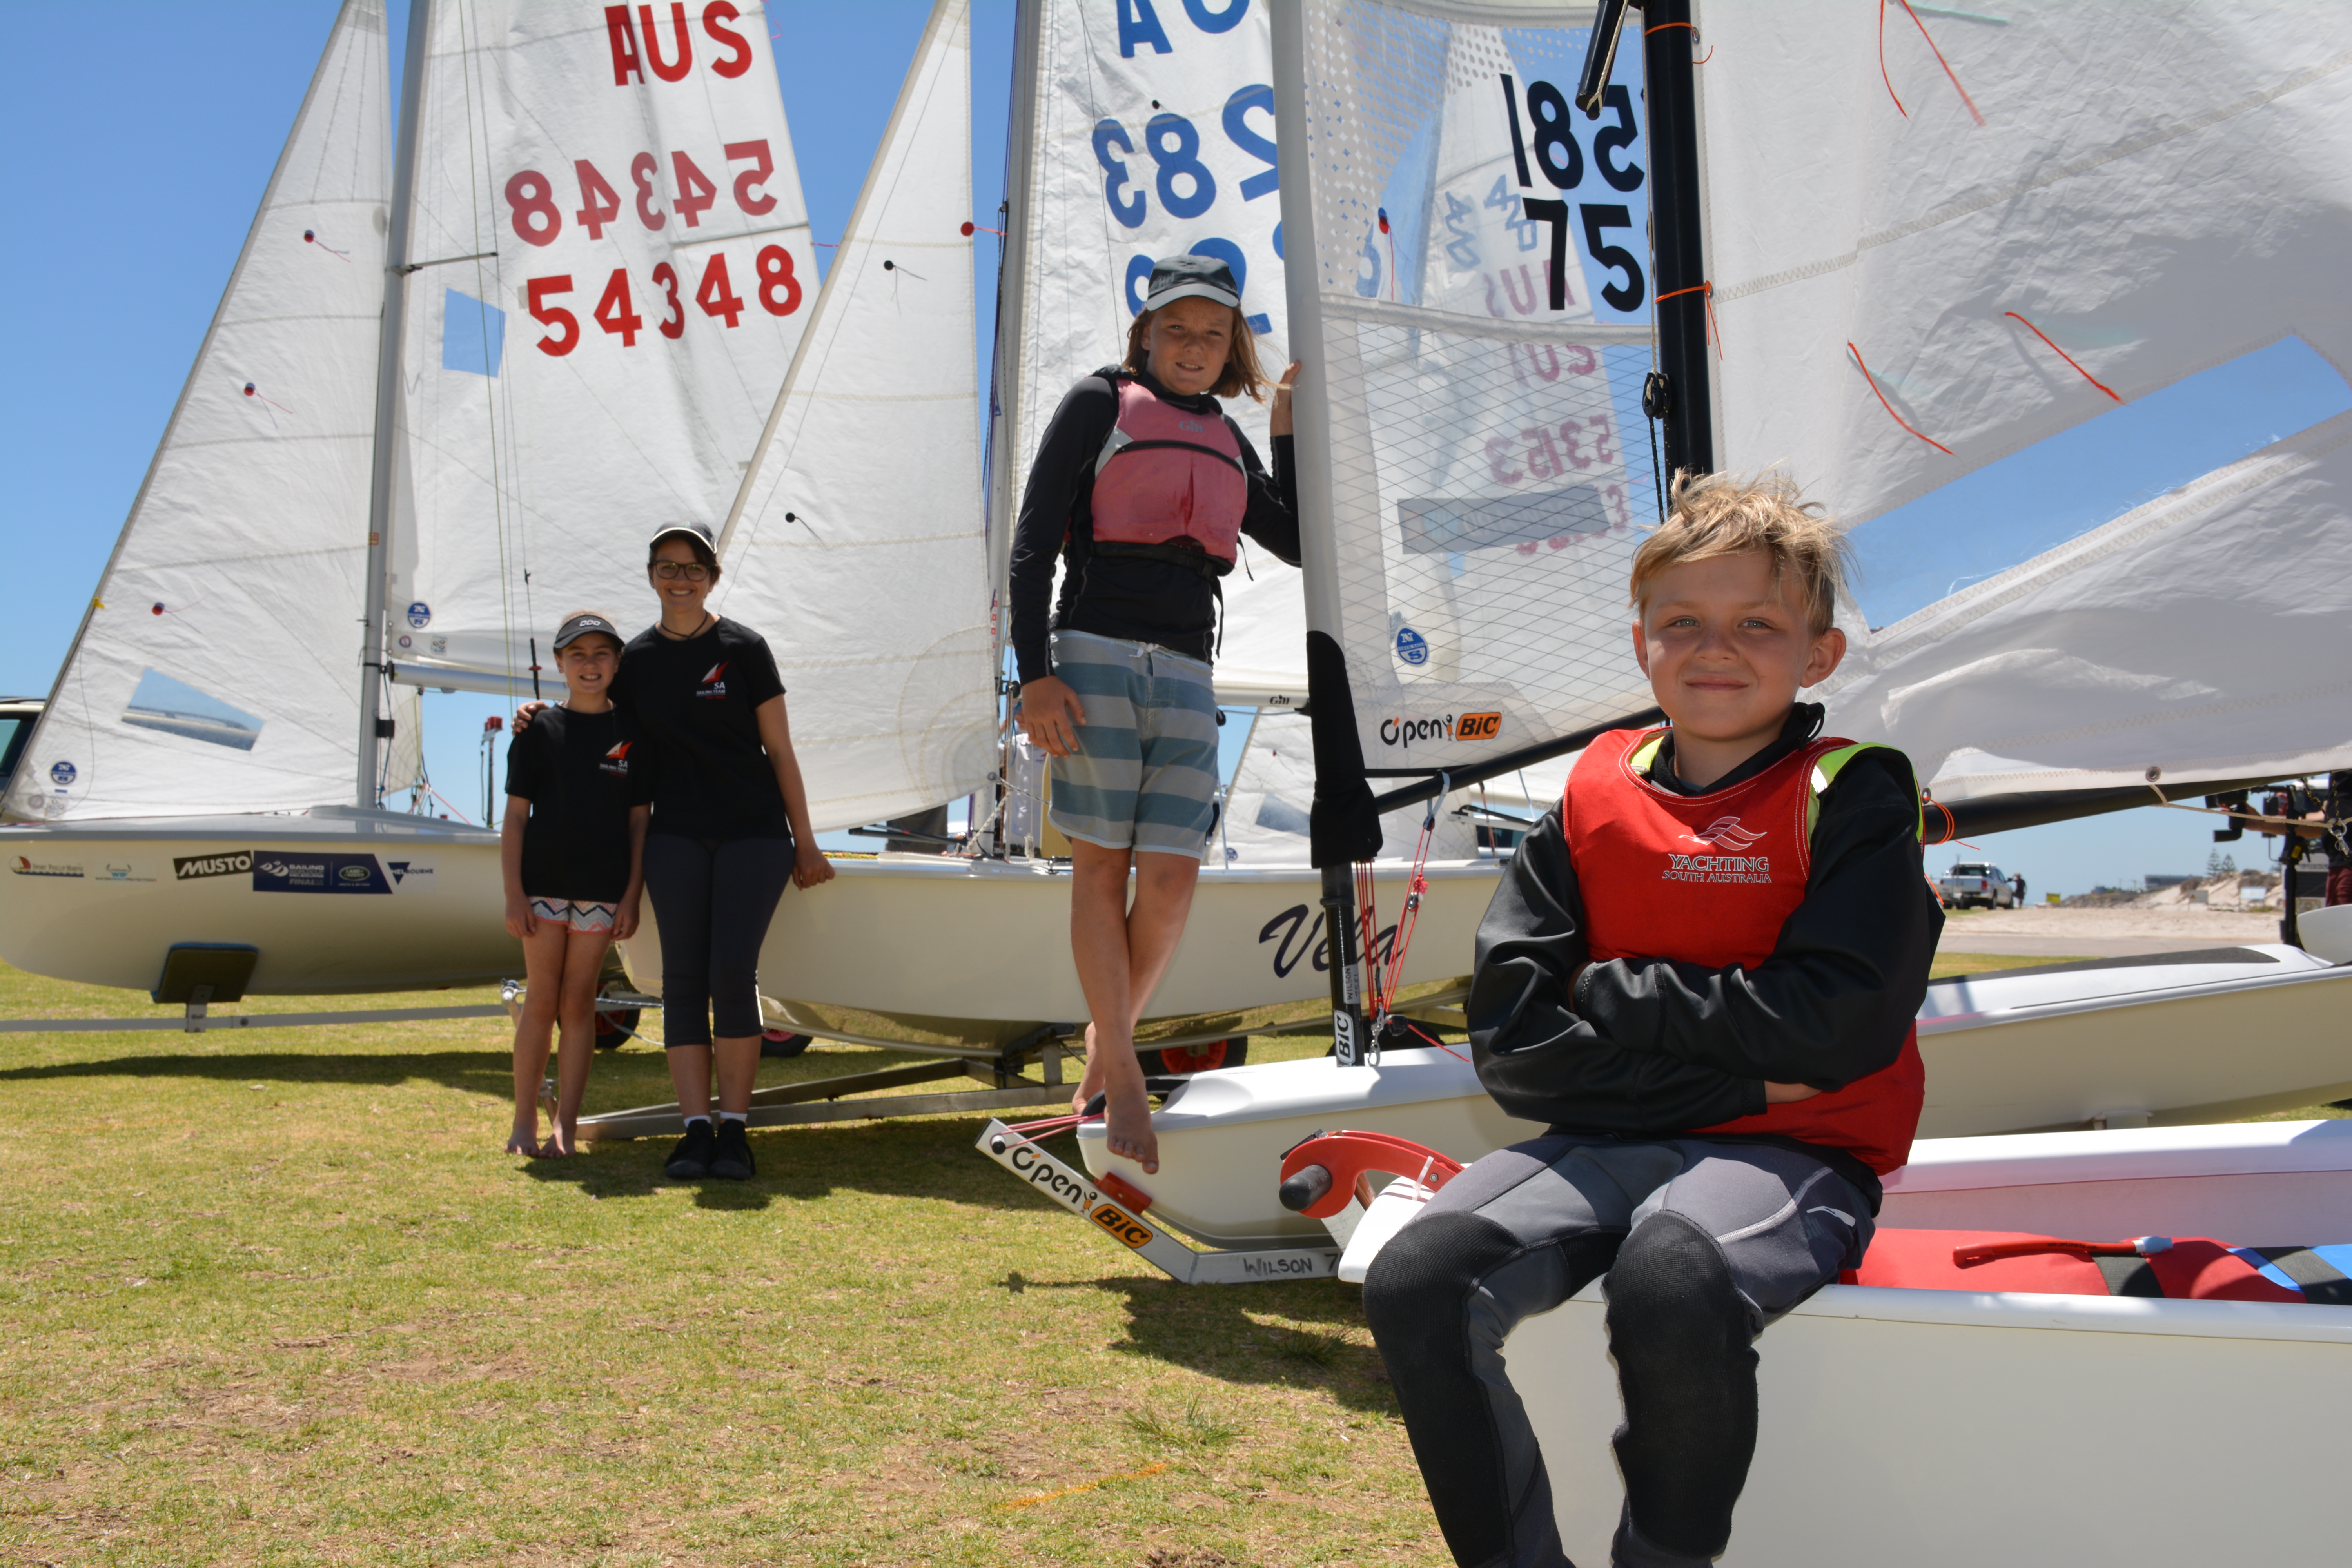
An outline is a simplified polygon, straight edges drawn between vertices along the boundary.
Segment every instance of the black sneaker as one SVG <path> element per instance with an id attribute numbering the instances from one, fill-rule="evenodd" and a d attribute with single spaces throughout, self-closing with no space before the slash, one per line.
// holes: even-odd
<path id="1" fill-rule="evenodd" d="M 674 1179 L 697 1179 L 709 1174 L 716 1138 L 709 1120 L 698 1120 L 688 1123 L 686 1132 L 674 1148 L 665 1167 L 665 1175 Z"/>
<path id="2" fill-rule="evenodd" d="M 708 1173 L 713 1176 L 734 1181 L 747 1180 L 755 1174 L 756 1168 L 744 1121 L 721 1119 L 708 1161 Z"/>

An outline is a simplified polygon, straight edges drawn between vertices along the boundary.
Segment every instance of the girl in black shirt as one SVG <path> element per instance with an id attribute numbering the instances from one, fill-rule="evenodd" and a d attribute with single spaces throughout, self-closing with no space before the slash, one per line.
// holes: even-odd
<path id="1" fill-rule="evenodd" d="M 514 1118 L 508 1152 L 560 1157 L 575 1152 L 576 1124 L 593 1057 L 594 996 L 608 944 L 633 935 L 638 925 L 650 772 L 636 726 L 611 700 L 623 650 L 620 637 L 606 618 L 584 610 L 565 618 L 552 644 L 569 695 L 563 706 L 541 710 L 529 728 L 518 727 L 509 751 L 502 848 L 507 930 L 524 944 L 528 988 L 517 1019 L 514 1047 Z M 561 1024 L 558 1101 L 552 1135 L 542 1144 L 538 1137 L 538 1101 L 553 1030 Z"/>

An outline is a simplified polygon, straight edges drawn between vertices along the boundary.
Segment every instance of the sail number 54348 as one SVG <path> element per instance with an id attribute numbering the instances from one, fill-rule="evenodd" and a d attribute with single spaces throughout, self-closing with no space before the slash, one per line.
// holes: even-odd
<path id="1" fill-rule="evenodd" d="M 687 317 L 680 292 L 683 281 L 672 262 L 663 261 L 650 270 L 654 304 L 660 315 L 650 323 L 638 313 L 628 271 L 616 268 L 611 272 L 591 317 L 606 334 L 621 337 L 623 348 L 633 347 L 639 333 L 649 325 L 673 342 L 685 334 Z M 559 357 L 571 353 L 583 339 L 578 316 L 555 300 L 575 290 L 573 277 L 566 274 L 530 279 L 526 285 L 526 302 L 530 316 L 551 331 L 536 343 L 541 352 Z M 761 309 L 772 316 L 786 317 L 798 309 L 803 296 L 789 251 L 771 243 L 756 254 L 754 293 Z M 736 293 L 724 251 L 709 255 L 691 299 L 706 317 L 719 319 L 728 329 L 737 326 L 749 303 Z"/>

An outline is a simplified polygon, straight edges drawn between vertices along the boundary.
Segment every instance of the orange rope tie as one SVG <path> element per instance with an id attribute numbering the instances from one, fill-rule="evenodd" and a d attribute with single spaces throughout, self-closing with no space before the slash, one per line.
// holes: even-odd
<path id="1" fill-rule="evenodd" d="M 1884 38 L 1885 0 L 1880 0 L 1879 8 L 1878 44 L 1879 61 L 1882 70 L 1882 79 L 1899 111 L 1908 120 L 1907 110 L 1902 103 L 1892 86 L 1885 64 Z"/>
<path id="2" fill-rule="evenodd" d="M 1850 341 L 1847 345 L 1882 405 L 1896 423 L 1918 438 L 1949 456 L 1956 456 L 1951 449 L 1913 426 L 1895 411 L 1879 388 L 1854 344 Z"/>
<path id="3" fill-rule="evenodd" d="M 1660 31 L 1675 28 L 1686 28 L 1693 31 L 1695 40 L 1697 29 L 1693 22 L 1672 22 L 1645 27 L 1643 34 L 1644 37 Z M 1711 45 L 1706 55 L 1694 61 L 1693 65 L 1705 65 L 1712 57 L 1715 48 Z"/>
<path id="4" fill-rule="evenodd" d="M 1712 310 L 1712 281 L 1703 281 L 1701 285 L 1691 286 L 1655 296 L 1653 300 L 1654 308 L 1668 300 L 1697 290 L 1704 293 L 1706 317 L 1710 337 L 1717 348 L 1719 361 L 1723 358 L 1720 335 Z"/>
<path id="5" fill-rule="evenodd" d="M 2019 321 L 2095 386 L 2118 403 L 2125 401 L 2118 395 L 2094 376 L 2029 320 L 2015 311 L 2007 311 L 2003 313 Z"/>
<path id="6" fill-rule="evenodd" d="M 1910 0 L 1898 0 L 1930 46 L 1939 63 L 1979 129 L 1986 124 L 1985 119 L 1961 84 L 1910 4 Z M 1885 0 L 1881 0 L 1882 51 L 1882 69 L 1884 75 L 1883 45 L 1883 22 Z"/>

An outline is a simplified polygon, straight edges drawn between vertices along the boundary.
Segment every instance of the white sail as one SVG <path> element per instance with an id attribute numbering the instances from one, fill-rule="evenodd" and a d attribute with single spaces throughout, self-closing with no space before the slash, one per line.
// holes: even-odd
<path id="1" fill-rule="evenodd" d="M 2341 414 L 1880 630 L 1825 688 L 1835 729 L 1903 748 L 1937 798 L 1949 804 L 1982 795 L 2326 771 L 2352 760 L 2352 680 L 2345 658 L 2352 616 L 2352 414 Z M 2296 563 L 2283 593 L 2280 560 Z"/>
<path id="2" fill-rule="evenodd" d="M 1867 539 L 1872 519 L 1994 460 L 2213 366 L 2297 334 L 2341 372 L 2352 369 L 2352 313 L 2342 302 L 2344 237 L 2352 230 L 2352 13 L 2338 7 L 2151 5 L 2123 0 L 2026 0 L 1989 14 L 1888 11 L 1885 39 L 1844 13 L 1718 6 L 1702 19 L 1715 60 L 1699 73 L 1709 265 L 1724 345 L 1717 405 L 1718 462 L 1736 469 L 1778 461 Z M 2009 569 L 1856 641 L 1851 665 L 1831 686 L 1833 723 L 1906 746 L 1940 798 L 2292 772 L 2352 762 L 2326 676 L 2352 638 L 2339 542 L 2352 528 L 2330 421 L 2052 550 L 2004 519 L 1986 519 L 1971 555 Z"/>
<path id="3" fill-rule="evenodd" d="M 404 682 L 530 693 L 533 637 L 544 666 L 549 635 L 567 610 L 595 605 L 631 622 L 644 613 L 642 541 L 665 520 L 721 524 L 817 294 L 811 238 L 763 12 L 757 4 L 560 6 L 527 0 L 436 0 L 418 131 L 404 365 L 404 472 L 390 543 L 388 658 Z"/>
<path id="4" fill-rule="evenodd" d="M 345 0 L 181 397 L 17 773 L 9 814 L 47 819 L 303 808 L 348 797 L 359 686 L 359 635 L 390 172 L 389 74 L 383 11 L 379 0 Z"/>
<path id="5" fill-rule="evenodd" d="M 1313 265 L 1291 267 L 1292 321 L 1310 365 L 1297 443 L 1307 524 L 1308 621 L 1344 652 L 1365 767 L 1375 775 L 1466 768 L 1651 706 L 1628 644 L 1624 586 L 1637 527 L 1655 514 L 1638 390 L 1650 363 L 1646 265 L 1633 252 L 1646 226 L 1646 149 L 1637 131 L 1638 50 L 1617 55 L 1625 110 L 1589 122 L 1566 106 L 1583 57 L 1589 13 L 1528 10 L 1508 28 L 1451 19 L 1474 8 L 1308 2 L 1297 17 L 1300 81 L 1285 83 L 1285 142 L 1286 222 L 1296 263 L 1311 231 Z"/>
<path id="6" fill-rule="evenodd" d="M 2343 239 L 2352 220 L 2352 12 L 2337 6 L 2150 5 L 2138 0 L 2020 0 L 1975 16 L 1942 8 L 1914 23 L 1890 5 L 1883 42 L 1870 19 L 1829 7 L 1710 6 L 1701 21 L 1715 57 L 1697 73 L 1707 195 L 1706 239 L 1724 350 L 1717 378 L 1717 460 L 1732 468 L 1783 460 L 1811 493 L 1856 525 L 1992 460 L 2116 406 L 2101 384 L 2126 401 L 2296 332 L 2340 368 L 2352 367 L 2352 313 L 2342 302 Z"/>
<path id="7" fill-rule="evenodd" d="M 972 246 L 964 215 L 971 211 L 969 0 L 938 0 L 900 97 L 721 541 L 726 570 L 713 605 L 767 632 L 789 691 L 795 745 L 819 830 L 862 824 L 933 805 L 980 787 L 994 764 L 994 710 L 985 575 Z"/>
<path id="8" fill-rule="evenodd" d="M 1016 72 L 1011 214 L 999 330 L 992 458 L 992 582 L 1000 583 L 1009 556 L 1013 514 L 1041 437 L 1062 397 L 1079 376 L 1123 359 L 1128 332 L 1155 259 L 1189 252 L 1223 258 L 1241 282 L 1263 366 L 1274 376 L 1289 357 L 1275 136 L 1268 5 L 1262 0 L 1140 0 L 1111 6 L 1096 0 L 1024 0 Z M 1294 570 L 1256 552 L 1251 567 L 1265 588 L 1251 595 L 1251 615 L 1278 627 L 1270 639 L 1292 649 L 1278 664 L 1254 654 L 1242 681 L 1229 688 L 1221 657 L 1218 687 L 1225 700 L 1250 701 L 1304 687 L 1297 579 Z M 1265 405 L 1239 397 L 1226 405 L 1265 461 L 1272 463 Z M 1237 602 L 1228 602 L 1228 647 L 1246 624 Z"/>

